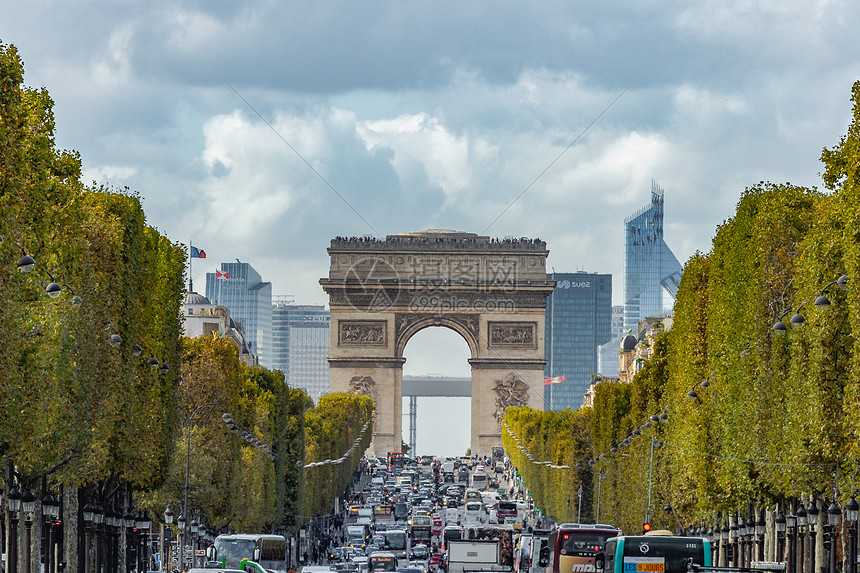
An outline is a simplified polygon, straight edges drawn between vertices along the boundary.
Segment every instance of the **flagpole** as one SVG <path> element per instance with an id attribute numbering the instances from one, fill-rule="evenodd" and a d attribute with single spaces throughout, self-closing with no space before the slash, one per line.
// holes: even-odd
<path id="1" fill-rule="evenodd" d="M 189 286 L 192 286 L 193 282 L 193 277 L 192 264 L 193 260 L 192 251 L 192 243 L 190 239 L 189 242 L 189 247 L 188 251 L 189 255 Z"/>

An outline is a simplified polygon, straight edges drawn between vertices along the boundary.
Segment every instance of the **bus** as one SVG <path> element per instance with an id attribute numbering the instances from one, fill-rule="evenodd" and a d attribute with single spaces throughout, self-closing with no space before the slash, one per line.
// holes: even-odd
<path id="1" fill-rule="evenodd" d="M 511 524 L 519 522 L 517 505 L 514 501 L 500 500 L 496 502 L 496 514 L 497 522 L 501 524 Z"/>
<path id="2" fill-rule="evenodd" d="M 603 553 L 604 573 L 687 573 L 689 561 L 703 567 L 712 567 L 712 550 L 710 542 L 705 538 L 676 536 L 667 531 L 653 531 L 646 535 L 636 536 L 620 536 L 606 540 Z"/>
<path id="3" fill-rule="evenodd" d="M 475 501 L 482 502 L 482 497 L 481 492 L 476 489 L 472 488 L 467 488 L 464 493 L 463 500 L 464 502 Z"/>
<path id="4" fill-rule="evenodd" d="M 487 490 L 489 482 L 487 474 L 482 471 L 476 471 L 472 473 L 470 480 L 470 487 L 480 491 Z"/>
<path id="5" fill-rule="evenodd" d="M 409 548 L 407 531 L 403 529 L 389 529 L 381 533 L 385 538 L 384 545 L 386 550 L 394 554 L 399 559 L 405 560 L 408 556 Z"/>
<path id="6" fill-rule="evenodd" d="M 391 572 L 395 572 L 397 568 L 397 559 L 394 553 L 382 551 L 373 551 L 369 557 L 369 571 L 374 572 L 378 571 Z"/>
<path id="7" fill-rule="evenodd" d="M 402 470 L 404 465 L 404 461 L 405 455 L 401 452 L 388 452 L 387 456 L 387 460 L 389 472 L 395 473 L 395 469 Z"/>
<path id="8" fill-rule="evenodd" d="M 429 545 L 431 542 L 431 531 L 432 523 L 429 515 L 413 515 L 409 531 L 411 540 L 414 543 L 425 543 Z"/>
<path id="9" fill-rule="evenodd" d="M 563 523 L 549 533 L 547 544 L 549 551 L 549 562 L 547 566 L 548 573 L 596 573 L 596 558 L 604 549 L 604 545 L 608 539 L 621 535 L 621 531 L 613 526 L 604 524 L 593 524 Z"/>
<path id="10" fill-rule="evenodd" d="M 285 537 L 280 535 L 252 534 L 226 534 L 217 536 L 213 545 L 214 558 L 211 559 L 218 562 L 221 568 L 228 569 L 243 569 L 242 560 L 258 562 L 264 569 L 284 572 L 288 571 L 287 560 L 287 546 Z"/>

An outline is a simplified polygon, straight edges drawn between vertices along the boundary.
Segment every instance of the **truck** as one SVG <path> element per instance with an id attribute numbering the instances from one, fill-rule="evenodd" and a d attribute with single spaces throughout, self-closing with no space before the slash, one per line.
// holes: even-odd
<path id="1" fill-rule="evenodd" d="M 347 545 L 363 548 L 366 544 L 367 528 L 363 525 L 347 525 Z"/>
<path id="2" fill-rule="evenodd" d="M 511 567 L 504 567 L 500 564 L 501 559 L 500 540 L 479 540 L 449 539 L 447 543 L 447 554 L 446 569 L 447 573 L 465 573 L 479 571 L 511 571 Z"/>

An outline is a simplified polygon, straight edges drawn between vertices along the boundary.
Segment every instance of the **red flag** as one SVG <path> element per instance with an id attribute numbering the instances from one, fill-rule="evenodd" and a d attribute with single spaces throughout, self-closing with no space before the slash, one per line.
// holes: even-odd
<path id="1" fill-rule="evenodd" d="M 544 386 L 548 385 L 555 384 L 562 382 L 566 382 L 566 377 L 564 376 L 560 376 L 556 377 L 546 377 L 544 380 Z"/>
<path id="2" fill-rule="evenodd" d="M 218 270 L 216 270 L 216 279 L 229 279 L 229 272 L 222 272 Z"/>

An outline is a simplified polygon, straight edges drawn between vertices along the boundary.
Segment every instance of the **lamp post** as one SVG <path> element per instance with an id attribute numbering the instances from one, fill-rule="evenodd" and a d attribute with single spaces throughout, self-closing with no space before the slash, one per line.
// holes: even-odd
<path id="1" fill-rule="evenodd" d="M 804 573 L 807 569 L 806 552 L 807 520 L 807 516 L 805 508 L 801 499 L 799 503 L 799 507 L 796 513 L 799 536 L 799 547 L 797 563 L 797 569 L 798 573 Z"/>
<path id="2" fill-rule="evenodd" d="M 797 517 L 794 513 L 794 501 L 789 501 L 789 513 L 785 517 L 785 527 L 786 537 L 785 542 L 787 546 L 788 557 L 786 567 L 788 573 L 797 573 Z"/>
<path id="3" fill-rule="evenodd" d="M 787 573 L 797 573 L 796 568 L 797 564 L 796 555 L 797 518 L 793 511 L 793 507 L 794 501 L 789 501 L 789 513 L 785 516 L 787 560 Z"/>
<path id="4" fill-rule="evenodd" d="M 91 553 L 91 545 L 92 535 L 91 528 L 93 523 L 94 513 L 94 507 L 89 500 L 82 510 L 82 516 L 85 524 L 84 533 L 84 569 L 85 573 L 90 573 Z"/>
<path id="5" fill-rule="evenodd" d="M 102 525 L 104 522 L 104 509 L 98 501 L 94 507 L 93 514 L 94 542 L 95 548 L 95 559 L 94 561 L 96 573 L 101 573 L 103 564 L 103 529 Z"/>
<path id="6" fill-rule="evenodd" d="M 137 548 L 136 547 L 136 540 L 134 536 L 135 520 L 135 516 L 131 509 L 132 508 L 127 508 L 122 520 L 122 524 L 125 529 L 126 535 L 124 560 L 126 569 L 130 569 L 130 556 L 131 548 Z M 135 550 L 135 563 L 137 560 L 136 553 L 138 552 Z"/>
<path id="7" fill-rule="evenodd" d="M 139 511 L 135 521 L 140 539 L 140 543 L 138 553 L 138 573 L 148 570 L 148 556 L 147 552 L 148 540 L 148 531 L 150 526 L 150 522 L 147 511 L 142 513 Z"/>
<path id="8" fill-rule="evenodd" d="M 827 536 L 827 544 L 829 560 L 828 561 L 829 573 L 836 573 L 836 545 L 837 539 L 836 528 L 840 520 L 842 512 L 834 498 L 827 510 L 827 523 L 828 527 Z"/>
<path id="9" fill-rule="evenodd" d="M 173 523 L 174 514 L 168 505 L 163 515 L 163 522 L 161 528 L 161 571 L 169 571 L 169 566 L 170 562 L 169 557 L 169 548 L 170 544 L 169 539 L 169 533 L 166 540 L 165 531 L 169 525 Z"/>
<path id="10" fill-rule="evenodd" d="M 785 515 L 783 513 L 781 504 L 775 519 L 776 541 L 776 561 L 784 561 L 784 540 L 787 528 Z"/>
<path id="11" fill-rule="evenodd" d="M 36 500 L 35 496 L 28 487 L 24 492 L 21 499 L 21 505 L 25 521 L 25 561 L 24 565 L 25 569 L 25 573 L 31 573 L 31 561 L 32 557 L 31 550 L 31 538 L 32 526 L 35 510 Z"/>
<path id="12" fill-rule="evenodd" d="M 737 513 L 736 518 L 730 527 L 730 535 L 732 552 L 731 567 L 738 567 L 740 562 L 740 558 L 739 554 L 740 550 L 739 529 L 738 520 L 741 516 Z"/>
<path id="13" fill-rule="evenodd" d="M 198 523 L 196 519 L 193 519 L 190 525 L 190 530 L 192 538 L 191 545 L 192 567 L 197 567 L 196 558 L 196 552 L 198 545 L 198 535 L 199 527 Z"/>
<path id="14" fill-rule="evenodd" d="M 755 531 L 758 545 L 757 556 L 757 561 L 764 561 L 764 539 L 766 528 L 766 524 L 764 520 L 764 510 L 760 510 L 758 513 L 758 517 L 755 523 Z"/>
<path id="15" fill-rule="evenodd" d="M 177 524 L 179 529 L 180 529 L 180 533 L 178 541 L 180 545 L 179 550 L 179 565 L 180 571 L 184 571 L 185 551 L 185 545 L 186 536 L 185 538 L 186 525 L 187 521 L 185 517 L 185 514 L 181 514 L 177 520 Z"/>
<path id="16" fill-rule="evenodd" d="M 59 502 L 52 492 L 48 491 L 43 497 L 42 502 L 42 509 L 45 525 L 45 538 L 46 542 L 45 553 L 45 573 L 54 573 L 53 544 L 52 536 L 54 524 L 59 514 Z"/>
<path id="17" fill-rule="evenodd" d="M 810 542 L 809 557 L 810 567 L 809 571 L 812 573 L 816 573 L 816 561 L 818 525 L 818 520 L 819 512 L 815 498 L 811 498 L 806 510 L 807 516 L 807 520 L 810 536 Z"/>
<path id="18" fill-rule="evenodd" d="M 857 562 L 857 528 L 858 514 L 860 514 L 860 504 L 856 501 L 854 493 L 845 506 L 845 519 L 848 524 L 848 564 L 847 573 L 857 573 L 856 560 Z"/>
<path id="19" fill-rule="evenodd" d="M 598 475 L 598 492 L 595 523 L 600 523 L 600 510 L 601 494 L 601 490 L 602 482 L 605 477 L 605 469 L 601 468 Z"/>
<path id="20" fill-rule="evenodd" d="M 13 485 L 7 495 L 10 525 L 9 526 L 9 543 L 7 559 L 8 565 L 7 569 L 9 573 L 17 573 L 18 559 L 18 532 L 17 527 L 19 519 L 19 514 L 21 506 L 21 493 L 17 486 Z"/>

